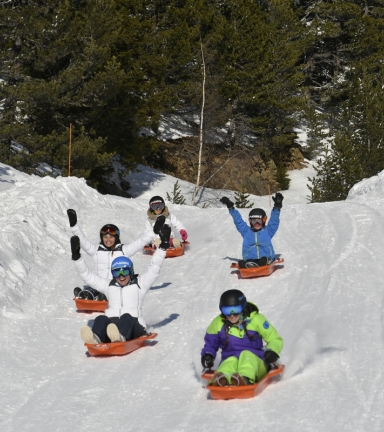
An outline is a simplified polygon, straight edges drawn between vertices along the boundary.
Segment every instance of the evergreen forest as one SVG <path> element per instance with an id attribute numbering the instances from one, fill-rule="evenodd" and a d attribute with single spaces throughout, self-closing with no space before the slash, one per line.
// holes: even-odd
<path id="1" fill-rule="evenodd" d="M 381 118 L 384 112 L 384 1 L 314 0 L 53 0 L 0 0 L 0 161 L 27 173 L 35 173 L 41 163 L 61 170 L 63 176 L 68 175 L 69 136 L 71 126 L 71 175 L 85 178 L 88 184 L 100 190 L 113 171 L 115 162 L 127 172 L 156 152 L 159 145 L 159 122 L 162 116 L 188 111 L 199 114 L 204 103 L 203 130 L 226 127 L 226 136 L 214 147 L 219 151 L 230 151 L 236 148 L 267 161 L 272 160 L 277 168 L 277 181 L 283 189 L 296 137 L 295 126 L 304 125 L 308 132 L 308 146 L 300 149 L 308 160 L 322 156 L 309 186 L 312 202 L 343 200 L 355 183 L 384 169 L 384 123 Z M 243 143 L 247 133 L 255 137 L 252 143 Z"/>

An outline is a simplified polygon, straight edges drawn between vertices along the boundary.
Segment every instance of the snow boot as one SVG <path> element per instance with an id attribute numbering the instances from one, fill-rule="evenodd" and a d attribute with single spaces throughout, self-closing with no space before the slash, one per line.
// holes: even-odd
<path id="1" fill-rule="evenodd" d="M 125 342 L 126 340 L 126 338 L 122 335 L 119 332 L 118 327 L 114 324 L 112 323 L 107 326 L 107 334 L 112 343 L 117 342 Z"/>
<path id="2" fill-rule="evenodd" d="M 93 295 L 88 291 L 84 290 L 80 292 L 78 296 L 79 299 L 88 300 L 94 300 L 94 299 Z"/>
<path id="3" fill-rule="evenodd" d="M 81 336 L 83 340 L 86 344 L 100 344 L 101 342 L 100 338 L 97 335 L 93 333 L 92 329 L 88 326 L 83 326 L 81 329 Z"/>
<path id="4" fill-rule="evenodd" d="M 235 373 L 234 372 L 233 377 L 236 378 L 231 380 L 232 384 L 231 385 L 235 387 L 240 386 L 244 386 L 251 385 L 251 384 L 248 378 L 241 375 L 237 373 Z"/>
<path id="5" fill-rule="evenodd" d="M 74 294 L 75 298 L 78 298 L 79 293 L 83 290 L 79 287 L 76 287 L 74 290 Z"/>
<path id="6" fill-rule="evenodd" d="M 217 373 L 211 383 L 212 386 L 218 386 L 223 387 L 228 386 L 228 382 L 225 375 L 222 373 Z"/>
<path id="7" fill-rule="evenodd" d="M 172 245 L 171 247 L 178 248 L 182 247 L 181 246 L 180 240 L 176 238 L 173 238 Z"/>
<path id="8" fill-rule="evenodd" d="M 238 265 L 239 268 L 246 268 L 246 264 L 245 260 L 239 260 Z"/>

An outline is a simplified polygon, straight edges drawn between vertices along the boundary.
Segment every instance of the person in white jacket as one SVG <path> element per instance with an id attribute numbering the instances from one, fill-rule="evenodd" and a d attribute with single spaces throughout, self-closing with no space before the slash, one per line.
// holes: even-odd
<path id="1" fill-rule="evenodd" d="M 149 231 L 153 227 L 157 220 L 161 216 L 165 216 L 165 223 L 176 229 L 180 234 L 183 241 L 187 241 L 188 235 L 183 225 L 174 215 L 170 213 L 168 207 L 166 206 L 163 198 L 159 196 L 155 196 L 150 199 L 149 204 L 149 208 L 147 212 L 147 218 L 146 227 Z M 174 233 L 171 231 L 170 247 L 177 248 L 181 246 L 180 240 L 174 237 Z M 150 243 L 154 246 L 158 247 L 161 241 L 158 237 Z"/>
<path id="2" fill-rule="evenodd" d="M 122 256 L 114 259 L 111 266 L 113 276 L 112 281 L 108 278 L 103 278 L 90 271 L 80 253 L 80 240 L 78 236 L 72 236 L 71 241 L 72 258 L 80 276 L 84 282 L 105 295 L 110 305 L 103 315 L 98 316 L 95 320 L 92 328 L 84 325 L 81 330 L 81 336 L 85 343 L 91 344 L 126 341 L 138 338 L 146 333 L 146 324 L 142 312 L 142 305 L 146 294 L 157 278 L 168 248 L 171 230 L 169 226 L 164 225 L 160 232 L 161 243 L 152 257 L 151 262 L 146 272 L 140 276 L 134 274 L 133 263 L 129 258 Z"/>
<path id="3" fill-rule="evenodd" d="M 125 245 L 120 243 L 120 231 L 117 226 L 111 224 L 107 224 L 102 227 L 100 231 L 100 244 L 97 245 L 92 243 L 88 240 L 78 224 L 76 211 L 72 209 L 67 209 L 71 233 L 79 237 L 82 249 L 89 255 L 93 257 L 95 265 L 95 273 L 103 278 L 112 278 L 111 267 L 112 261 L 117 257 L 122 256 L 131 257 L 143 249 L 144 246 L 158 237 L 158 234 L 165 221 L 164 217 L 159 219 L 156 224 L 152 227 L 138 239 L 132 243 Z M 77 287 L 74 291 L 75 297 L 90 300 L 105 300 L 105 296 L 93 289 L 88 287 L 82 290 Z"/>

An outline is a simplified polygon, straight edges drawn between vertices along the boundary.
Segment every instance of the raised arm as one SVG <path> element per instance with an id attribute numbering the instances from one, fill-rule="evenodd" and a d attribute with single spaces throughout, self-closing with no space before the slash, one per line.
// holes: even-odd
<path id="1" fill-rule="evenodd" d="M 266 229 L 271 238 L 274 236 L 279 226 L 280 220 L 280 210 L 273 208 L 271 213 L 271 217 Z"/>
<path id="2" fill-rule="evenodd" d="M 95 245 L 88 240 L 83 232 L 77 222 L 77 216 L 75 210 L 71 209 L 68 209 L 67 212 L 69 220 L 70 225 L 70 229 L 73 234 L 74 235 L 79 237 L 82 249 L 88 254 L 88 255 L 93 256 L 95 255 L 98 249 L 98 245 Z"/>
<path id="3" fill-rule="evenodd" d="M 159 216 L 156 221 L 152 230 L 152 228 L 141 236 L 141 237 L 132 243 L 128 245 L 123 245 L 123 252 L 125 256 L 130 257 L 137 253 L 139 251 L 143 249 L 147 244 L 152 242 L 157 236 L 160 230 L 163 226 L 165 221 L 165 216 Z"/>
<path id="4" fill-rule="evenodd" d="M 89 270 L 84 259 L 80 256 L 80 238 L 74 235 L 71 239 L 71 244 L 72 258 L 79 274 L 84 283 L 97 290 L 105 294 L 106 295 L 109 284 L 109 280 L 102 278 Z"/>
<path id="5" fill-rule="evenodd" d="M 159 249 L 158 247 L 152 257 L 151 262 L 146 272 L 138 277 L 139 286 L 143 293 L 147 292 L 156 280 L 160 273 L 160 270 L 166 255 L 166 250 Z"/>
<path id="6" fill-rule="evenodd" d="M 244 237 L 250 228 L 249 227 L 244 221 L 241 216 L 237 209 L 233 208 L 229 210 L 229 212 L 233 218 L 235 225 L 240 234 Z"/>

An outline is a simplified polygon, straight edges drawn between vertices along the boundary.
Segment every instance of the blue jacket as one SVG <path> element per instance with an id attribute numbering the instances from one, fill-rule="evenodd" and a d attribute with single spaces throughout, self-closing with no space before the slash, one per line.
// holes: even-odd
<path id="1" fill-rule="evenodd" d="M 275 253 L 271 241 L 272 238 L 275 234 L 279 226 L 279 222 L 280 210 L 273 208 L 271 214 L 270 221 L 264 228 L 257 232 L 253 231 L 250 226 L 245 223 L 237 209 L 233 208 L 229 210 L 229 212 L 233 218 L 237 229 L 243 237 L 243 243 L 242 254 L 244 260 L 253 259 L 258 259 L 265 256 L 273 260 L 275 257 Z"/>

